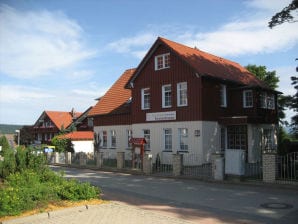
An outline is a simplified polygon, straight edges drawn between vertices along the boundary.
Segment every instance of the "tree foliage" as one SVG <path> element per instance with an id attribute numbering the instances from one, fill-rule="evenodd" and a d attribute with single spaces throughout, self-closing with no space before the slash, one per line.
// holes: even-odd
<path id="1" fill-rule="evenodd" d="M 269 28 L 271 28 L 271 30 L 274 26 L 282 24 L 285 22 L 297 22 L 297 20 L 295 20 L 293 15 L 292 14 L 291 15 L 292 11 L 296 11 L 298 7 L 298 0 L 293 0 L 291 3 L 279 12 L 274 15 L 271 19 L 268 24 Z"/>
<path id="2" fill-rule="evenodd" d="M 268 86 L 269 87 L 274 90 L 278 87 L 279 79 L 280 78 L 276 75 L 276 71 L 267 71 L 267 70 L 266 66 L 262 66 L 252 65 L 250 64 L 246 66 L 246 70 L 247 69 L 252 73 L 256 75 L 259 79 L 265 82 Z"/>
<path id="3" fill-rule="evenodd" d="M 0 152 L 1 154 L 0 155 L 3 154 L 4 154 L 4 152 L 8 150 L 9 148 L 10 150 L 10 146 L 8 141 L 6 137 L 4 135 L 0 137 L 0 146 L 2 146 L 2 151 Z"/>
<path id="4" fill-rule="evenodd" d="M 74 152 L 73 145 L 71 141 L 72 140 L 68 138 L 64 138 L 60 135 L 58 135 L 54 137 L 51 142 L 54 147 L 55 145 L 55 151 L 60 152 Z"/>
<path id="5" fill-rule="evenodd" d="M 292 76 L 291 78 L 292 82 L 291 84 L 293 85 L 296 91 L 296 92 L 294 95 L 290 96 L 290 100 L 288 101 L 288 105 L 290 109 L 292 109 L 295 113 L 295 114 L 291 119 L 291 132 L 295 138 L 298 138 L 298 76 Z"/>

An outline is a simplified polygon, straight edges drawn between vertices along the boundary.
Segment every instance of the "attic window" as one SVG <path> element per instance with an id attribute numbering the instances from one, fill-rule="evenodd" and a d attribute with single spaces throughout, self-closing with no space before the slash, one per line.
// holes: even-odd
<path id="1" fill-rule="evenodd" d="M 155 56 L 155 70 L 159 70 L 167 68 L 170 68 L 170 53 L 165 53 L 167 54 L 163 54 Z"/>

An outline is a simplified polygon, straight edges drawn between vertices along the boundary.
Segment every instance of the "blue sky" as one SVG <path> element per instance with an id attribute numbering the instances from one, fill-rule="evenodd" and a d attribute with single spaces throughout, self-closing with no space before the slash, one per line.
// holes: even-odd
<path id="1" fill-rule="evenodd" d="M 254 0 L 248 1 L 224 0 L 188 0 L 184 1 L 174 0 L 152 0 L 148 1 L 132 0 L 53 0 L 49 1 L 31 0 L 0 0 L 0 123 L 9 124 L 33 124 L 44 110 L 70 111 L 73 107 L 77 111 L 82 112 L 96 103 L 95 99 L 102 95 L 126 69 L 136 67 L 154 42 L 159 36 L 193 47 L 195 46 L 200 49 L 237 62 L 244 66 L 250 64 L 265 65 L 269 71 L 275 70 L 280 78 L 279 90 L 286 94 L 293 94 L 295 89 L 291 86 L 290 76 L 294 76 L 297 63 L 294 59 L 298 57 L 298 23 L 286 23 L 271 30 L 267 26 L 268 22 L 273 15 L 289 4 L 290 0 Z M 288 111 L 288 117 L 294 112 Z"/>

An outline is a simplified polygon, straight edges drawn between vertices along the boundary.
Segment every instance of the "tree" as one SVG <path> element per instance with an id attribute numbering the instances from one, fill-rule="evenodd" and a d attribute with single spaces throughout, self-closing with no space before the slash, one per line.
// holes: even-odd
<path id="1" fill-rule="evenodd" d="M 20 130 L 20 144 L 23 145 L 27 146 L 31 144 L 34 140 L 34 137 L 31 130 L 32 128 L 32 126 L 23 126 Z M 17 135 L 15 141 L 17 142 Z"/>
<path id="2" fill-rule="evenodd" d="M 293 14 L 292 16 L 291 13 L 291 12 L 296 10 L 298 7 L 298 0 L 293 0 L 290 4 L 281 11 L 275 14 L 271 19 L 268 24 L 269 28 L 271 28 L 271 30 L 274 26 L 282 24 L 285 22 L 290 22 L 288 23 L 297 22 L 297 20 L 294 20 Z"/>
<path id="3" fill-rule="evenodd" d="M 268 86 L 269 87 L 274 90 L 278 87 L 279 79 L 280 78 L 276 75 L 276 71 L 267 71 L 267 70 L 266 66 L 260 66 L 248 64 L 245 68 L 255 75 L 261 80 L 265 82 Z"/>
<path id="4" fill-rule="evenodd" d="M 60 152 L 74 152 L 73 145 L 71 141 L 71 139 L 67 138 L 62 137 L 64 136 L 58 135 L 54 137 L 51 142 L 55 147 L 55 151 Z"/>
<path id="5" fill-rule="evenodd" d="M 291 78 L 292 82 L 291 84 L 293 85 L 296 91 L 296 92 L 294 95 L 290 96 L 290 100 L 288 101 L 288 105 L 290 109 L 297 113 L 291 118 L 291 134 L 296 138 L 298 138 L 298 76 L 292 76 Z"/>
<path id="6" fill-rule="evenodd" d="M 1 153 L 0 156 L 1 154 L 3 155 L 5 151 L 7 151 L 9 148 L 10 150 L 10 146 L 8 141 L 6 137 L 4 136 L 6 135 L 4 135 L 0 137 L 0 146 L 2 146 L 2 149 L 0 153 Z"/>

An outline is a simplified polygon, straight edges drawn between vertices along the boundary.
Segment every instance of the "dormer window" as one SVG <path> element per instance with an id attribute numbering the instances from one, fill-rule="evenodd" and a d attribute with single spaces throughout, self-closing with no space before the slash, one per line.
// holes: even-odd
<path id="1" fill-rule="evenodd" d="M 163 54 L 155 56 L 155 70 L 159 70 L 163 69 L 170 68 L 170 53 L 165 53 L 167 54 Z"/>

